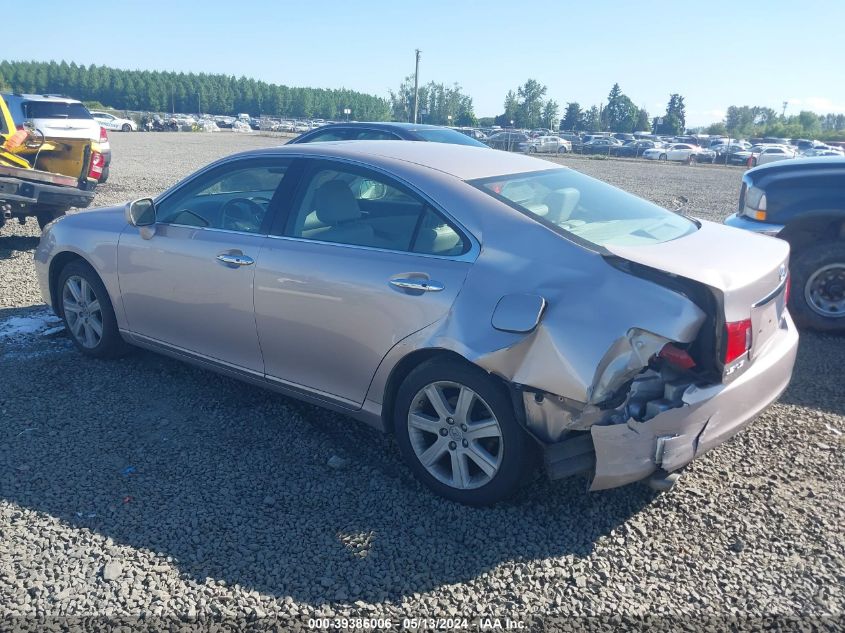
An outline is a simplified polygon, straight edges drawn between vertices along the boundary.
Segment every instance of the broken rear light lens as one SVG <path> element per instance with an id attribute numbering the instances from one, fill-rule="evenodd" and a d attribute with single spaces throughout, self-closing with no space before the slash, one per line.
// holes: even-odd
<path id="1" fill-rule="evenodd" d="M 726 333 L 726 341 L 724 361 L 725 365 L 729 364 L 741 357 L 750 349 L 752 340 L 752 326 L 750 318 L 742 321 L 727 323 L 725 327 Z"/>
<path id="2" fill-rule="evenodd" d="M 89 178 L 99 181 L 103 173 L 105 165 L 105 159 L 102 153 L 92 151 L 90 159 L 88 175 Z"/>
<path id="3" fill-rule="evenodd" d="M 658 354 L 658 357 L 663 359 L 672 365 L 682 369 L 690 369 L 696 365 L 694 360 L 687 351 L 677 347 L 669 342 L 661 350 Z"/>
<path id="4" fill-rule="evenodd" d="M 105 128 L 101 126 L 100 129 L 100 133 L 99 142 L 102 143 L 108 142 L 108 137 L 107 132 Z"/>

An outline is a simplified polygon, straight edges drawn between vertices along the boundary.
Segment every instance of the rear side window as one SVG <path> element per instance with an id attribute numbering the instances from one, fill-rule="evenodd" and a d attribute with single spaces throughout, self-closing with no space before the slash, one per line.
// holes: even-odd
<path id="1" fill-rule="evenodd" d="M 447 256 L 465 253 L 468 245 L 463 237 L 448 221 L 412 192 L 384 175 L 350 166 L 325 163 L 326 167 L 314 171 L 294 211 L 290 216 L 285 234 L 296 238 L 397 251 Z"/>
<path id="2" fill-rule="evenodd" d="M 23 101 L 23 113 L 25 119 L 91 119 L 93 118 L 83 104 L 79 103 L 69 103 L 53 101 Z"/>
<path id="3" fill-rule="evenodd" d="M 486 147 L 484 144 L 470 137 L 455 130 L 449 129 L 438 129 L 421 129 L 415 130 L 416 134 L 426 141 L 433 142 L 474 146 Z"/>
<path id="4" fill-rule="evenodd" d="M 303 141 L 308 143 L 315 142 L 323 142 L 347 140 L 349 136 L 349 130 L 343 129 L 332 129 L 314 135 Z"/>
<path id="5" fill-rule="evenodd" d="M 349 138 L 353 140 L 400 140 L 399 136 L 393 133 L 385 131 L 368 129 L 369 130 L 363 130 L 356 132 L 354 130 Z"/>

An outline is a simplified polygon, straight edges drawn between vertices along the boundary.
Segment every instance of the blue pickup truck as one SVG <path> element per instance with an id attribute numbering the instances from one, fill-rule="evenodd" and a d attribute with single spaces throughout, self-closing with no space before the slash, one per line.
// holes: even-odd
<path id="1" fill-rule="evenodd" d="M 737 212 L 726 219 L 725 223 L 731 226 L 778 237 L 791 243 L 790 267 L 791 289 L 789 308 L 796 323 L 801 327 L 823 331 L 845 331 L 845 157 L 820 157 L 775 162 L 748 170 L 743 177 Z"/>

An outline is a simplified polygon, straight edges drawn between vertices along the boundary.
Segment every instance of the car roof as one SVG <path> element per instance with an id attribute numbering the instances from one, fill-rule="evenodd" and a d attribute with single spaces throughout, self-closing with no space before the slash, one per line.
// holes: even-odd
<path id="1" fill-rule="evenodd" d="M 417 124 L 406 122 L 335 122 L 321 127 L 320 129 L 336 127 L 362 127 L 391 130 L 392 129 L 400 129 L 408 131 L 412 131 L 430 129 L 443 129 L 443 126 L 424 124 Z"/>
<path id="2" fill-rule="evenodd" d="M 415 141 L 381 140 L 356 140 L 352 141 L 333 141 L 310 144 L 291 144 L 278 147 L 252 150 L 241 155 L 299 154 L 317 157 L 350 159 L 387 167 L 396 162 L 423 167 L 451 175 L 462 180 L 470 180 L 501 175 L 541 171 L 563 167 L 554 163 L 517 153 L 496 150 L 484 147 Z"/>
<path id="3" fill-rule="evenodd" d="M 80 101 L 57 95 L 19 94 L 15 93 L 13 96 L 19 97 L 31 101 L 55 102 L 68 103 L 81 103 Z"/>

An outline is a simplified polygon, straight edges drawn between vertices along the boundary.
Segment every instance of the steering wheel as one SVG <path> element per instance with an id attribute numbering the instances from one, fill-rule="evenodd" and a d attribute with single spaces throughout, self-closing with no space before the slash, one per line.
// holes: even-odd
<path id="1" fill-rule="evenodd" d="M 257 200 L 263 201 L 269 203 L 269 199 L 262 197 L 257 197 L 253 199 L 241 197 L 242 198 L 233 198 L 224 203 L 221 209 L 221 224 L 222 228 L 230 230 L 249 232 L 255 232 L 260 229 L 265 213 L 265 208 L 258 203 Z"/>

